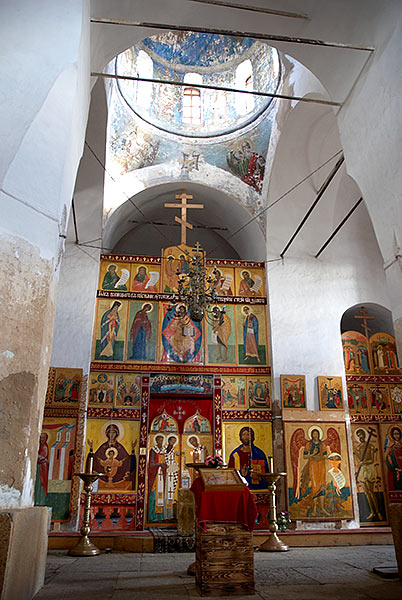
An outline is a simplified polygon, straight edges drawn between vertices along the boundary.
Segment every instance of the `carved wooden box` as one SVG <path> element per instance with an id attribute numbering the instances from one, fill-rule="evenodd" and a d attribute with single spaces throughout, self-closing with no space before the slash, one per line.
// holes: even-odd
<path id="1" fill-rule="evenodd" d="M 196 526 L 196 584 L 202 596 L 250 595 L 254 594 L 254 563 L 252 535 L 245 527 L 239 524 L 215 523 L 207 523 L 205 532 L 201 527 Z"/>

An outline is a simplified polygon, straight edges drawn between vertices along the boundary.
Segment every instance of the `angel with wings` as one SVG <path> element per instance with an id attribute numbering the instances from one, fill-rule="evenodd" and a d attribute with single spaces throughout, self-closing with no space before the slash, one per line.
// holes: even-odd
<path id="1" fill-rule="evenodd" d="M 323 431 L 317 424 L 308 428 L 306 440 L 304 430 L 300 428 L 296 429 L 290 439 L 290 450 L 293 473 L 293 484 L 294 496 L 297 503 L 301 502 L 306 511 L 306 516 L 317 517 L 334 516 L 328 511 L 329 507 L 325 505 L 328 478 L 332 481 L 336 496 L 341 496 L 341 490 L 339 484 L 343 487 L 345 482 L 339 467 L 340 459 L 340 440 L 339 435 L 335 428 L 328 426 L 326 439 L 323 439 Z"/>

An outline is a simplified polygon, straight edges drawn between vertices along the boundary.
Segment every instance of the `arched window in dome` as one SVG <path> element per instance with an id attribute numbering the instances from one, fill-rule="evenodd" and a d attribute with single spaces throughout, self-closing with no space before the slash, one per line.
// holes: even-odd
<path id="1" fill-rule="evenodd" d="M 245 60 L 236 68 L 236 88 L 252 91 L 254 83 L 253 80 L 253 74 L 252 65 L 250 60 Z M 254 95 L 237 93 L 236 96 L 236 107 L 238 115 L 244 115 L 250 112 L 255 108 Z"/>
<path id="2" fill-rule="evenodd" d="M 189 87 L 183 87 L 183 123 L 192 125 L 197 124 L 201 124 L 201 92 L 199 88 L 193 87 L 190 84 L 202 84 L 202 76 L 196 73 L 187 73 L 184 77 L 184 83 L 189 84 Z"/>
<path id="3" fill-rule="evenodd" d="M 136 63 L 137 77 L 152 78 L 154 67 L 151 57 L 144 51 L 140 49 Z M 148 107 L 152 98 L 152 83 L 140 81 L 141 82 L 137 82 L 136 93 L 136 99 L 137 103 L 144 107 Z"/>

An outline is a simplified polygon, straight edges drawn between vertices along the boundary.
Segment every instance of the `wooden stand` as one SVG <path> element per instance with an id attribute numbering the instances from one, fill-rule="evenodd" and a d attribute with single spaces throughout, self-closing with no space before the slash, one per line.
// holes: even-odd
<path id="1" fill-rule="evenodd" d="M 252 534 L 243 525 L 223 523 L 206 523 L 206 531 L 199 526 L 196 527 L 196 585 L 202 596 L 237 596 L 254 594 L 254 560 Z"/>

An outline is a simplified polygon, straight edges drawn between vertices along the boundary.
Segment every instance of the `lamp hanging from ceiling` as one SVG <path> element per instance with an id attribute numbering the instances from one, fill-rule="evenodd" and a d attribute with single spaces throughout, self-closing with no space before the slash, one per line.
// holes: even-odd
<path id="1" fill-rule="evenodd" d="M 198 241 L 196 245 L 192 250 L 193 255 L 186 251 L 188 262 L 188 268 L 186 273 L 177 271 L 178 279 L 178 300 L 186 306 L 189 316 L 193 321 L 200 322 L 206 317 L 212 320 L 217 318 L 219 312 L 221 312 L 215 304 L 218 296 L 216 288 L 218 283 L 219 277 L 218 271 L 215 266 L 209 276 L 206 265 L 205 254 Z"/>

